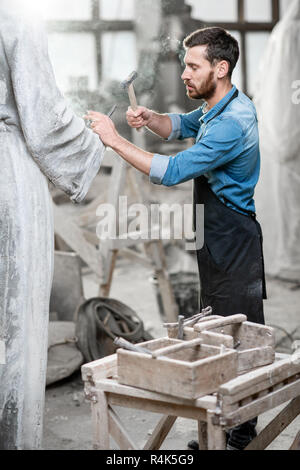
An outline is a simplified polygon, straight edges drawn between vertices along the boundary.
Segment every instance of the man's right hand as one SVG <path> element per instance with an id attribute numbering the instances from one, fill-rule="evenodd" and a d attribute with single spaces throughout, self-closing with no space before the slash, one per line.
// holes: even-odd
<path id="1" fill-rule="evenodd" d="M 141 128 L 145 126 L 148 126 L 151 120 L 152 115 L 152 111 L 144 107 L 140 106 L 139 106 L 135 112 L 130 106 L 126 114 L 127 121 L 130 127 L 135 128 Z"/>

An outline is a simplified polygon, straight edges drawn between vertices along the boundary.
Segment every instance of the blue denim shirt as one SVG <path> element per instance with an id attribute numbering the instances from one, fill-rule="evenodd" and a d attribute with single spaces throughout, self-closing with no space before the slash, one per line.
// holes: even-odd
<path id="1" fill-rule="evenodd" d="M 229 207 L 242 213 L 247 212 L 255 212 L 254 191 L 260 174 L 260 159 L 258 125 L 256 111 L 252 101 L 241 92 L 228 105 L 221 114 L 217 115 L 224 105 L 228 103 L 236 91 L 235 85 L 228 94 L 208 112 L 204 114 L 204 106 L 188 114 L 169 114 L 172 124 L 172 131 L 168 139 L 178 139 L 195 138 L 195 144 L 190 148 L 173 156 L 155 154 L 152 163 L 150 173 L 150 182 L 171 186 L 205 175 L 212 190 L 221 201 Z"/>

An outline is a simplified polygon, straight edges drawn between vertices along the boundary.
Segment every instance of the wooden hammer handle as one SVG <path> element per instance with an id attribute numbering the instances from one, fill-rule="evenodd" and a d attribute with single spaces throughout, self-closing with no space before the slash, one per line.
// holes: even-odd
<path id="1" fill-rule="evenodd" d="M 186 349 L 188 349 L 192 347 L 201 345 L 203 342 L 202 338 L 196 338 L 196 339 L 189 341 L 185 341 L 181 343 L 175 344 L 171 346 L 165 347 L 152 352 L 152 358 L 156 359 L 157 357 L 161 356 L 165 356 L 170 354 L 176 352 Z"/>
<path id="2" fill-rule="evenodd" d="M 136 111 L 138 107 L 137 102 L 137 101 L 133 85 L 134 84 L 130 84 L 128 88 L 128 94 L 131 107 L 134 110 L 132 111 Z"/>
<path id="3" fill-rule="evenodd" d="M 130 84 L 128 88 L 128 94 L 131 107 L 134 110 L 132 111 L 136 111 L 138 107 L 137 101 L 134 89 L 133 84 Z M 142 128 L 136 128 L 137 132 L 141 132 Z"/>
<path id="4" fill-rule="evenodd" d="M 205 321 L 198 324 L 194 325 L 194 330 L 198 332 L 200 332 L 206 330 L 220 327 L 228 325 L 242 323 L 246 321 L 247 321 L 247 316 L 242 314 L 236 314 L 238 315 L 234 315 L 215 320 L 209 321 Z"/>

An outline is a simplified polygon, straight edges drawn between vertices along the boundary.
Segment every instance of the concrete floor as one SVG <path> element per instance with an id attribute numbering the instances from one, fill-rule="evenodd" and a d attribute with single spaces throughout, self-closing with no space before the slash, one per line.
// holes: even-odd
<path id="1" fill-rule="evenodd" d="M 90 403 L 84 399 L 82 381 L 79 373 L 75 373 L 72 377 L 47 388 L 46 395 L 44 434 L 43 448 L 55 450 L 81 450 L 92 449 Z M 157 304 L 155 287 L 151 281 L 152 272 L 143 267 L 131 264 L 121 259 L 116 268 L 111 297 L 118 299 L 133 308 L 140 315 L 146 327 L 155 338 L 165 335 Z M 300 297 L 300 290 L 293 289 L 294 285 L 277 280 L 268 279 L 268 292 L 269 298 L 265 303 L 266 324 L 276 326 L 276 333 L 277 339 L 280 343 L 278 350 L 288 352 L 290 351 L 292 339 L 300 338 L 300 323 L 298 309 Z M 120 415 L 131 436 L 139 447 L 143 446 L 159 419 L 158 415 L 132 410 L 118 409 Z M 197 425 L 195 420 L 178 419 L 168 437 L 163 444 L 162 449 L 169 450 L 185 450 L 187 441 L 197 438 Z M 300 416 L 269 446 L 268 450 L 287 450 L 292 443 L 296 434 L 300 429 Z M 88 298 L 97 294 L 97 288 L 92 275 L 86 275 L 84 279 L 85 296 Z M 258 426 L 259 431 L 285 406 L 281 406 L 260 416 Z M 112 440 L 112 448 L 118 449 Z"/>

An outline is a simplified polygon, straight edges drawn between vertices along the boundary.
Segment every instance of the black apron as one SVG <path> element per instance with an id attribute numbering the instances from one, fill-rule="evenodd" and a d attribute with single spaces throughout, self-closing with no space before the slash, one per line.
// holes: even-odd
<path id="1" fill-rule="evenodd" d="M 254 213 L 248 213 L 242 214 L 226 206 L 211 190 L 206 177 L 200 176 L 194 180 L 194 210 L 196 210 L 196 204 L 204 204 L 204 247 L 197 251 L 197 258 L 200 278 L 201 292 L 201 308 L 212 306 L 213 314 L 225 316 L 241 313 L 247 316 L 248 321 L 264 324 L 263 301 L 266 296 L 266 291 L 262 242 L 262 231 Z M 225 108 L 237 95 L 236 93 L 219 113 L 223 112 Z"/>

